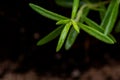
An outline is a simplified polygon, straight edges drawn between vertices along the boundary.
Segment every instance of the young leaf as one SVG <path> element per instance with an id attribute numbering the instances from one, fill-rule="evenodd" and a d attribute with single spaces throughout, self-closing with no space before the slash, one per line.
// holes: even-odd
<path id="1" fill-rule="evenodd" d="M 56 24 L 56 25 L 65 24 L 69 22 L 71 20 L 68 19 L 66 20 L 59 20 Z"/>
<path id="2" fill-rule="evenodd" d="M 73 20 L 75 18 L 79 5 L 79 1 L 81 0 L 73 0 L 73 4 L 71 17 Z"/>
<path id="3" fill-rule="evenodd" d="M 118 2 L 120 5 L 120 0 Z"/>
<path id="4" fill-rule="evenodd" d="M 91 27 L 81 23 L 78 23 L 78 24 L 82 30 L 83 30 L 89 34 L 102 41 L 109 44 L 114 44 L 114 42 L 109 36 L 105 35 L 99 31 Z"/>
<path id="5" fill-rule="evenodd" d="M 69 50 L 75 41 L 78 35 L 78 32 L 72 27 L 70 30 L 70 31 L 66 40 L 65 47 L 66 50 Z"/>
<path id="6" fill-rule="evenodd" d="M 79 33 L 79 28 L 76 22 L 75 21 L 71 19 L 71 21 L 75 30 Z"/>
<path id="7" fill-rule="evenodd" d="M 37 42 L 37 45 L 40 46 L 45 44 L 49 42 L 59 36 L 63 28 L 63 25 L 57 28 L 46 36 Z"/>
<path id="8" fill-rule="evenodd" d="M 68 19 L 68 18 L 53 12 L 47 10 L 39 6 L 32 3 L 29 3 L 29 6 L 34 10 L 43 16 L 44 16 L 53 20 L 58 21 L 64 19 Z"/>
<path id="9" fill-rule="evenodd" d="M 57 45 L 56 52 L 58 52 L 61 48 L 64 43 L 65 40 L 68 32 L 70 28 L 71 24 L 71 22 L 70 22 L 66 24 L 62 31 Z"/>
<path id="10" fill-rule="evenodd" d="M 91 27 L 102 33 L 104 33 L 104 29 L 101 27 L 95 22 L 88 18 L 84 16 L 82 18 L 84 19 L 85 23 L 86 23 Z M 109 37 L 115 42 L 116 42 L 116 39 L 110 34 L 108 34 Z"/>

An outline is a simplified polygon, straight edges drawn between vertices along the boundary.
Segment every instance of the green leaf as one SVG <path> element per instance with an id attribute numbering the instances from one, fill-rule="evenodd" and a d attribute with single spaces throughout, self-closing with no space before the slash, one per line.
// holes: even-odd
<path id="1" fill-rule="evenodd" d="M 66 41 L 65 45 L 65 49 L 68 50 L 69 50 L 74 43 L 78 35 L 78 33 L 73 27 L 71 28 Z"/>
<path id="2" fill-rule="evenodd" d="M 75 30 L 79 33 L 79 28 L 76 22 L 75 21 L 71 19 L 71 21 Z"/>
<path id="3" fill-rule="evenodd" d="M 110 44 L 114 44 L 114 42 L 109 36 L 105 35 L 99 31 L 91 27 L 81 23 L 78 23 L 78 24 L 82 30 L 83 30 L 92 36 L 93 36 L 98 39 L 106 43 Z"/>
<path id="4" fill-rule="evenodd" d="M 86 24 L 87 24 L 91 27 L 103 33 L 104 33 L 104 29 L 97 24 L 97 23 L 90 19 L 84 16 L 82 16 L 82 18 Z"/>
<path id="5" fill-rule="evenodd" d="M 55 3 L 60 6 L 67 8 L 71 8 L 73 4 L 73 0 L 55 0 Z"/>
<path id="6" fill-rule="evenodd" d="M 81 0 L 74 0 L 73 3 L 72 11 L 71 18 L 74 19 L 76 15 L 79 5 L 79 1 Z"/>
<path id="7" fill-rule="evenodd" d="M 40 46 L 45 44 L 49 42 L 59 36 L 63 28 L 63 24 L 62 26 L 60 26 L 53 31 L 43 38 L 37 42 L 37 46 Z"/>
<path id="8" fill-rule="evenodd" d="M 68 50 L 71 48 L 75 41 L 78 35 L 78 33 L 74 28 L 73 26 L 72 28 L 71 28 L 66 41 L 65 45 L 65 49 Z M 88 16 L 87 15 L 89 12 L 89 8 L 85 8 L 83 11 L 84 16 Z M 80 22 L 84 22 L 84 21 L 81 17 Z M 79 31 L 80 33 L 80 30 Z"/>
<path id="9" fill-rule="evenodd" d="M 115 4 L 113 9 L 109 18 L 108 24 L 106 26 L 104 34 L 109 34 L 112 30 L 116 21 L 119 9 L 119 5 L 116 0 L 116 4 Z"/>
<path id="10" fill-rule="evenodd" d="M 71 22 L 70 22 L 68 23 L 67 23 L 62 31 L 57 45 L 56 52 L 58 52 L 61 48 L 64 43 L 65 40 L 68 32 L 70 28 L 71 24 Z"/>
<path id="11" fill-rule="evenodd" d="M 56 24 L 56 25 L 65 24 L 69 22 L 71 20 L 68 19 L 66 20 L 59 20 Z"/>
<path id="12" fill-rule="evenodd" d="M 108 37 L 112 39 L 114 42 L 115 44 L 117 42 L 114 36 L 110 34 L 108 34 Z"/>
<path id="13" fill-rule="evenodd" d="M 39 6 L 32 3 L 29 3 L 29 6 L 34 10 L 43 16 L 44 16 L 50 19 L 57 21 L 64 19 L 68 19 L 68 18 L 53 12 L 47 10 Z"/>
<path id="14" fill-rule="evenodd" d="M 102 21 L 100 26 L 104 28 L 104 30 L 109 20 L 110 14 L 111 13 L 116 1 L 117 0 L 111 0 L 111 1 L 108 7 L 104 17 Z"/>
<path id="15" fill-rule="evenodd" d="M 118 9 L 119 5 L 117 1 L 116 0 L 112 0 L 109 5 L 107 9 L 106 13 L 103 20 L 102 21 L 100 26 L 104 28 L 105 30 L 104 34 L 106 35 L 110 33 L 112 30 L 115 23 L 118 12 Z"/>
<path id="16" fill-rule="evenodd" d="M 84 16 L 82 18 L 84 19 L 85 23 L 86 23 L 91 27 L 102 33 L 104 33 L 104 29 L 101 27 L 95 22 L 88 18 Z M 110 34 L 108 34 L 109 37 L 115 42 L 116 42 L 116 39 Z"/>

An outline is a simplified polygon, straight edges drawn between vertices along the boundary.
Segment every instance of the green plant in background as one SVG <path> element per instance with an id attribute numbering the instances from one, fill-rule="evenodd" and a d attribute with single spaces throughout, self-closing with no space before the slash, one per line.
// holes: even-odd
<path id="1" fill-rule="evenodd" d="M 67 5 L 64 7 L 71 7 L 71 2 L 72 4 L 72 8 L 71 17 L 69 18 L 53 12 L 45 9 L 39 6 L 32 3 L 29 4 L 31 8 L 37 12 L 41 15 L 46 17 L 52 20 L 54 20 L 56 21 L 56 25 L 58 25 L 58 27 L 53 31 L 46 36 L 40 40 L 38 41 L 37 45 L 40 46 L 45 44 L 49 42 L 59 36 L 60 36 L 58 42 L 56 49 L 56 52 L 58 52 L 62 47 L 65 43 L 65 49 L 68 50 L 69 50 L 74 43 L 77 37 L 81 30 L 85 31 L 87 33 L 92 36 L 93 36 L 99 40 L 100 40 L 108 44 L 112 44 L 116 43 L 116 39 L 114 37 L 111 33 L 115 24 L 116 20 L 118 15 L 119 9 L 120 0 L 101 1 L 95 2 L 94 2 L 86 0 L 56 0 L 56 2 L 57 4 L 62 6 Z M 87 17 L 87 14 L 88 16 L 90 10 L 94 10 L 99 12 L 100 14 L 101 24 L 98 24 L 94 21 Z M 107 4 L 109 4 L 107 8 L 104 6 Z"/>

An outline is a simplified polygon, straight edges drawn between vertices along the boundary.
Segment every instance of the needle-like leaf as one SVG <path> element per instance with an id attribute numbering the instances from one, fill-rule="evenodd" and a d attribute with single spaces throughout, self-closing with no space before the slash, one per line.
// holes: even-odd
<path id="1" fill-rule="evenodd" d="M 78 24 L 82 30 L 83 30 L 92 36 L 93 36 L 98 39 L 106 43 L 110 44 L 114 44 L 114 40 L 109 37 L 110 36 L 105 35 L 101 32 L 91 27 L 81 23 L 78 23 Z"/>
<path id="2" fill-rule="evenodd" d="M 97 30 L 102 33 L 104 33 L 104 29 L 101 27 L 95 22 L 88 18 L 84 16 L 82 18 L 84 19 L 85 23 L 86 23 L 91 27 Z M 110 34 L 108 34 L 109 37 L 115 42 L 116 42 L 116 39 Z"/>
<path id="3" fill-rule="evenodd" d="M 78 33 L 74 28 L 73 26 L 72 28 L 71 28 L 66 41 L 65 45 L 65 49 L 68 50 L 69 50 L 75 41 L 78 35 Z"/>
<path id="4" fill-rule="evenodd" d="M 73 0 L 73 4 L 71 17 L 73 20 L 75 18 L 79 5 L 79 1 L 81 0 Z"/>
<path id="5" fill-rule="evenodd" d="M 116 20 L 118 13 L 119 9 L 119 5 L 116 0 L 116 4 L 115 4 L 113 9 L 109 18 L 109 20 L 106 26 L 104 34 L 105 34 L 105 35 L 110 33 L 112 30 L 116 21 Z"/>
<path id="6" fill-rule="evenodd" d="M 37 42 L 37 45 L 40 46 L 45 44 L 49 42 L 59 36 L 63 28 L 63 24 L 62 26 L 60 26 L 53 31 L 43 38 Z"/>
<path id="7" fill-rule="evenodd" d="M 56 52 L 58 52 L 61 48 L 64 43 L 69 30 L 71 25 L 71 22 L 70 22 L 68 23 L 67 23 L 62 31 L 57 45 Z"/>
<path id="8" fill-rule="evenodd" d="M 43 16 L 51 19 L 57 21 L 64 19 L 68 19 L 68 18 L 53 12 L 47 10 L 39 6 L 32 3 L 29 3 L 29 6 L 34 10 Z"/>
<path id="9" fill-rule="evenodd" d="M 106 35 L 110 33 L 112 30 L 116 20 L 118 13 L 119 9 L 118 11 L 119 5 L 119 4 L 117 0 L 111 0 L 111 1 L 108 7 L 105 15 L 102 21 L 100 26 L 105 29 L 104 35 L 105 34 Z"/>

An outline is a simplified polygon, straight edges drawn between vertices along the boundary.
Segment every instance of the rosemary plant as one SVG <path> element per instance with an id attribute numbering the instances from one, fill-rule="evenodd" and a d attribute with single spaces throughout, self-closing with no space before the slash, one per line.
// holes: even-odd
<path id="1" fill-rule="evenodd" d="M 69 50 L 74 43 L 77 37 L 81 30 L 85 31 L 85 32 L 99 40 L 100 40 L 108 44 L 113 44 L 117 42 L 113 35 L 111 33 L 115 24 L 116 20 L 118 15 L 119 9 L 120 0 L 101 1 L 94 3 L 90 2 L 92 1 L 84 0 L 73 0 L 72 8 L 71 13 L 71 17 L 69 17 L 69 18 L 59 14 L 53 12 L 45 9 L 35 4 L 31 3 L 29 3 L 29 6 L 35 11 L 39 13 L 39 14 L 52 20 L 54 20 L 56 21 L 56 25 L 58 25 L 58 27 L 53 31 L 43 38 L 38 41 L 37 44 L 39 46 L 43 45 L 49 42 L 59 36 L 58 45 L 57 43 L 56 52 L 57 52 L 61 49 L 64 44 L 65 44 L 65 49 L 68 50 Z M 102 24 L 98 24 L 94 21 L 87 17 L 87 14 L 88 16 L 90 10 L 95 10 L 99 12 L 100 13 L 101 23 Z M 110 4 L 106 7 L 105 6 L 106 4 Z M 81 3 L 83 4 L 80 4 Z"/>

